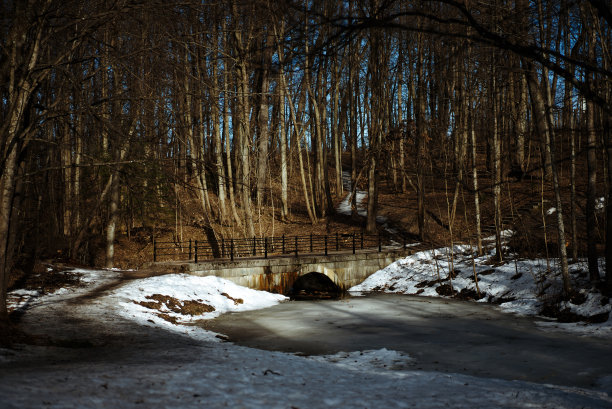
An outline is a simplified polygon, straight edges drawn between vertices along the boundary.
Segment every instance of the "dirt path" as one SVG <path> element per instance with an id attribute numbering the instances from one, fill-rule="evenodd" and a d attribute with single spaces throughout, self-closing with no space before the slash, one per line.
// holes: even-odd
<path id="1" fill-rule="evenodd" d="M 487 377 L 603 389 L 612 393 L 612 348 L 607 340 L 541 330 L 533 320 L 503 313 L 489 305 L 432 298 L 391 295 L 373 295 L 366 297 L 355 297 L 340 301 L 296 302 L 286 303 L 264 310 L 222 316 L 206 324 L 206 328 L 227 335 L 232 342 L 250 347 L 311 355 L 332 354 L 341 351 L 360 351 L 384 348 L 406 352 L 413 357 L 412 368 Z"/>

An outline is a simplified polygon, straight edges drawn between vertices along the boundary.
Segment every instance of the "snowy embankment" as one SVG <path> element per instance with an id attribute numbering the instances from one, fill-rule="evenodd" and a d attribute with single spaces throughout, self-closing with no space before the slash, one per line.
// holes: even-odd
<path id="1" fill-rule="evenodd" d="M 451 255 L 450 247 L 419 252 L 393 263 L 372 275 L 362 283 L 350 289 L 352 293 L 379 291 L 402 294 L 410 294 L 435 297 L 450 296 L 497 304 L 503 311 L 528 316 L 538 316 L 542 318 L 543 313 L 551 318 L 548 322 L 540 322 L 540 325 L 565 329 L 574 332 L 608 337 L 612 335 L 612 320 L 610 316 L 612 305 L 607 297 L 603 297 L 599 291 L 584 289 L 589 287 L 586 276 L 586 265 L 582 263 L 570 264 L 570 274 L 580 291 L 570 301 L 562 299 L 561 279 L 558 267 L 543 259 L 531 260 L 520 260 L 512 259 L 501 265 L 491 264 L 494 252 L 475 258 L 469 246 L 455 246 Z M 558 316 L 559 320 L 552 319 L 552 316 Z M 558 321 L 577 321 L 563 323 Z"/>
<path id="2" fill-rule="evenodd" d="M 140 324 L 146 324 L 151 323 L 172 330 L 184 331 L 186 326 L 199 320 L 214 318 L 224 313 L 244 311 L 269 307 L 287 299 L 285 296 L 251 289 L 237 285 L 230 281 L 213 276 L 201 277 L 184 274 L 170 274 L 135 281 L 127 284 L 112 293 L 109 298 L 117 300 L 118 314 Z M 211 334 L 200 331 L 198 327 L 188 326 L 187 328 L 193 337 L 209 339 Z"/>

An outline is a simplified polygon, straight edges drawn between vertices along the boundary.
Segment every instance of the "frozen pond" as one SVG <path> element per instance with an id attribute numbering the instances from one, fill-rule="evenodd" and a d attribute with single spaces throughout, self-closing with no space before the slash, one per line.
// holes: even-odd
<path id="1" fill-rule="evenodd" d="M 250 347 L 309 355 L 333 354 L 342 351 L 360 351 L 384 348 L 405 352 L 414 358 L 411 364 L 413 369 L 465 374 L 477 376 L 604 389 L 612 393 L 612 347 L 609 340 L 541 329 L 533 320 L 501 312 L 493 306 L 479 303 L 403 295 L 376 294 L 363 297 L 354 297 L 338 301 L 287 302 L 267 309 L 246 312 L 227 314 L 204 324 L 206 328 L 226 335 L 231 342 Z"/>

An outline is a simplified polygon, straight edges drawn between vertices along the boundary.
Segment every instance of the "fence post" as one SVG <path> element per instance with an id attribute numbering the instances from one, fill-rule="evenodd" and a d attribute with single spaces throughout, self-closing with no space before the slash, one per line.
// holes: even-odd
<path id="1" fill-rule="evenodd" d="M 230 239 L 230 251 L 231 259 L 233 262 L 234 258 L 234 243 L 233 239 L 234 238 Z"/>
<path id="2" fill-rule="evenodd" d="M 382 246 L 381 240 L 381 236 L 379 232 L 378 235 L 378 252 L 381 252 Z"/>
<path id="3" fill-rule="evenodd" d="M 339 251 L 339 234 L 340 233 L 336 232 L 336 251 Z"/>
<path id="4" fill-rule="evenodd" d="M 157 260 L 157 250 L 156 241 L 153 237 L 153 257 L 155 263 Z"/>
<path id="5" fill-rule="evenodd" d="M 324 238 L 325 246 L 325 256 L 329 255 L 328 254 L 328 237 L 326 234 Z"/>
<path id="6" fill-rule="evenodd" d="M 192 252 L 192 239 L 189 239 L 189 254 L 188 259 L 191 260 Z"/>
<path id="7" fill-rule="evenodd" d="M 285 252 L 285 236 L 283 233 L 282 240 L 282 254 L 286 253 Z"/>
<path id="8" fill-rule="evenodd" d="M 221 244 L 222 256 L 224 259 L 225 255 L 225 251 L 224 238 L 221 238 Z"/>
<path id="9" fill-rule="evenodd" d="M 298 256 L 298 238 L 299 237 L 295 236 L 295 254 L 297 258 Z"/>
<path id="10" fill-rule="evenodd" d="M 268 254 L 268 239 L 266 236 L 264 239 L 264 256 L 267 260 Z"/>
<path id="11" fill-rule="evenodd" d="M 313 251 L 313 235 L 311 232 L 310 237 L 310 253 L 314 252 Z"/>
<path id="12" fill-rule="evenodd" d="M 355 246 L 355 233 L 353 233 L 352 242 L 352 252 L 354 255 L 356 251 Z"/>
<path id="13" fill-rule="evenodd" d="M 198 263 L 198 242 L 199 241 L 195 240 L 194 255 L 194 259 L 195 263 Z"/>
<path id="14" fill-rule="evenodd" d="M 364 248 L 364 239 L 363 230 L 361 233 L 361 241 L 360 239 L 361 243 L 360 243 L 361 245 L 361 250 L 365 249 Z"/>
<path id="15" fill-rule="evenodd" d="M 253 237 L 253 256 L 256 256 L 256 237 Z"/>

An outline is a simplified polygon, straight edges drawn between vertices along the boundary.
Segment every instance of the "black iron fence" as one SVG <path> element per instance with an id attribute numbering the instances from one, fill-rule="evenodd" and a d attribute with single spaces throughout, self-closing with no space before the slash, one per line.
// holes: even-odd
<path id="1" fill-rule="evenodd" d="M 338 233 L 330 235 L 315 235 L 264 237 L 221 239 L 213 245 L 206 241 L 190 240 L 181 242 L 175 241 L 153 241 L 153 262 L 187 260 L 195 262 L 214 259 L 227 259 L 232 260 L 236 258 L 255 257 L 267 258 L 276 255 L 293 255 L 322 254 L 327 255 L 334 252 L 348 253 L 366 249 L 376 249 L 382 252 L 382 247 L 392 244 L 400 247 L 402 243 L 392 242 L 390 238 L 379 234 L 373 235 L 360 232 Z"/>

